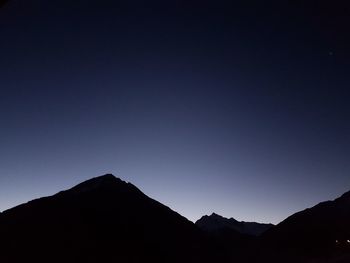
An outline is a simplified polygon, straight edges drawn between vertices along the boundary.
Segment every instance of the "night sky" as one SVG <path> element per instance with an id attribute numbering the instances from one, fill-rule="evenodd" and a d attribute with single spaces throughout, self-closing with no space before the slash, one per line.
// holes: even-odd
<path id="1" fill-rule="evenodd" d="M 0 211 L 34 198 L 52 194 L 95 176 L 110 173 L 134 184 L 151 197 L 167 205 L 192 221 L 213 212 L 240 220 L 278 223 L 291 214 L 322 201 L 335 198 L 350 188 L 350 32 L 350 8 L 344 1 L 191 1 L 45 0 L 11 0 L 0 11 Z"/>

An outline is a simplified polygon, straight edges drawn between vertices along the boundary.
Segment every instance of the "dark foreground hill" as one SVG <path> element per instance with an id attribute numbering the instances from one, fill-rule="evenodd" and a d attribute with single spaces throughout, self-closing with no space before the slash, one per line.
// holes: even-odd
<path id="1" fill-rule="evenodd" d="M 106 175 L 91 179 L 72 188 L 49 197 L 41 198 L 13 208 L 0 214 L 0 232 L 1 262 L 220 262 L 222 253 L 215 253 L 215 246 L 194 224 L 170 209 L 145 195 L 133 185 L 125 182 L 111 175 Z"/>
<path id="2" fill-rule="evenodd" d="M 350 192 L 348 192 L 333 201 L 329 201 L 323 202 L 313 207 L 297 213 L 289 217 L 281 223 L 265 232 L 262 239 L 262 245 L 265 255 L 269 254 L 271 261 L 281 262 L 281 259 L 290 262 L 334 262 L 341 263 L 350 262 Z"/>

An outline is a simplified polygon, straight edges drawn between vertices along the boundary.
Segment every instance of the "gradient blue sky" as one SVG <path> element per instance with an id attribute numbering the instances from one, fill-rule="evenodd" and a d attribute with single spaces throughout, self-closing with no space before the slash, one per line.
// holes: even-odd
<path id="1" fill-rule="evenodd" d="M 332 199 L 350 189 L 349 73 L 349 37 L 347 33 L 348 9 L 334 4 L 326 10 L 322 1 L 311 1 L 307 4 L 296 1 L 245 2 L 241 1 L 170 1 L 165 4 L 160 1 L 126 3 L 122 1 L 76 1 L 12 0 L 0 12 L 1 57 L 0 62 L 0 211 L 34 198 L 49 195 L 95 176 L 110 173 L 134 184 L 151 197 L 167 205 L 191 220 L 213 212 L 240 220 L 277 223 L 293 213 L 327 199 Z"/>

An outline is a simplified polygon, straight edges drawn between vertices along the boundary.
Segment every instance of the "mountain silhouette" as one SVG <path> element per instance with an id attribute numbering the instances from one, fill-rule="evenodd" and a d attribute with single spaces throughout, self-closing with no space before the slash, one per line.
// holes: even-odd
<path id="1" fill-rule="evenodd" d="M 233 218 L 226 218 L 214 213 L 209 216 L 206 215 L 199 219 L 195 224 L 202 229 L 209 232 L 216 232 L 221 231 L 224 229 L 230 229 L 236 231 L 241 234 L 244 234 L 254 236 L 258 236 L 267 230 L 273 227 L 273 224 L 265 224 L 253 222 L 238 221 Z"/>
<path id="2" fill-rule="evenodd" d="M 311 208 L 306 209 L 295 214 L 289 217 L 274 227 L 265 232 L 262 236 L 262 242 L 265 249 L 270 247 L 270 255 L 274 255 L 277 261 L 281 261 L 280 257 L 289 258 L 291 262 L 303 262 L 303 260 L 315 262 L 350 262 L 350 191 L 340 197 L 332 201 L 323 202 Z"/>
<path id="3" fill-rule="evenodd" d="M 194 224 L 169 208 L 145 195 L 135 186 L 107 173 L 107 175 L 93 178 L 52 196 L 40 198 L 18 206 L 0 213 L 0 262 L 11 263 L 28 262 L 73 262 L 77 263 L 110 262 L 137 263 L 142 262 L 199 263 L 226 262 L 255 263 L 260 262 L 341 263 L 350 262 L 350 191 L 333 201 L 323 202 L 313 207 L 297 213 L 276 225 L 247 222 L 240 222 L 232 218 L 228 219 L 214 213 L 209 216 L 204 216 Z"/>
<path id="4" fill-rule="evenodd" d="M 220 259 L 220 256 L 212 252 L 215 245 L 190 221 L 158 202 L 148 197 L 133 185 L 108 174 L 84 182 L 68 190 L 60 192 L 52 196 L 37 199 L 10 209 L 0 214 L 0 232 L 1 262 L 154 262 L 210 262 Z"/>
<path id="5" fill-rule="evenodd" d="M 232 218 L 226 218 L 214 213 L 213 212 L 210 216 L 206 215 L 199 219 L 195 224 L 206 233 L 207 233 L 217 241 L 222 249 L 226 252 L 228 262 L 247 262 L 254 261 L 253 253 L 258 247 L 258 237 L 265 231 L 274 226 L 271 224 L 264 224 L 253 222 L 240 222 Z"/>

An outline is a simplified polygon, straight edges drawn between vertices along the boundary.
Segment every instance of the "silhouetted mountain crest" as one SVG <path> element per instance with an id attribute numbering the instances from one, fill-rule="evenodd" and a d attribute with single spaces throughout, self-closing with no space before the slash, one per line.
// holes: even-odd
<path id="1" fill-rule="evenodd" d="M 295 256 L 312 258 L 317 262 L 325 262 L 323 260 L 327 260 L 327 262 L 336 262 L 337 256 L 346 257 L 346 260 L 340 262 L 350 262 L 350 192 L 346 192 L 341 196 L 332 201 L 328 201 L 322 202 L 312 207 L 296 213 L 292 215 L 271 229 L 265 232 L 262 236 L 266 248 L 277 248 L 281 255 L 276 261 L 287 256 L 291 262 L 297 262 Z M 276 254 L 275 250 L 269 254 Z"/>
<path id="2" fill-rule="evenodd" d="M 111 174 L 106 174 L 104 175 L 92 178 L 77 185 L 68 190 L 70 191 L 74 191 L 81 192 L 93 190 L 97 188 L 113 187 L 119 184 L 126 186 L 128 184 L 127 183 L 118 178 Z"/>
<path id="3" fill-rule="evenodd" d="M 37 199 L 10 209 L 0 214 L 0 232 L 1 262 L 22 262 L 26 261 L 41 262 L 79 262 L 121 262 L 125 263 L 148 262 L 211 262 L 216 258 L 222 259 L 221 253 L 217 253 L 212 247 L 212 241 L 190 221 L 162 204 L 145 195 L 135 186 L 111 175 L 107 174 L 83 182 L 69 189 L 50 196 Z"/>
<path id="4" fill-rule="evenodd" d="M 95 177 L 78 184 L 70 189 L 59 192 L 54 196 L 64 196 L 71 195 L 88 194 L 94 192 L 101 192 L 100 196 L 101 195 L 109 193 L 113 195 L 119 194 L 121 197 L 127 195 L 134 196 L 132 197 L 138 196 L 142 196 L 146 197 L 137 187 L 130 183 L 122 180 L 118 178 L 111 174 L 106 174 L 101 176 Z"/>
<path id="5" fill-rule="evenodd" d="M 210 216 L 206 215 L 194 223 L 202 229 L 209 232 L 216 232 L 221 231 L 225 229 L 230 229 L 236 231 L 241 234 L 256 236 L 260 235 L 267 230 L 273 226 L 272 224 L 267 224 L 252 222 L 237 221 L 236 219 L 232 218 L 226 218 L 222 216 L 215 213 L 212 213 Z"/>
<path id="6" fill-rule="evenodd" d="M 344 200 L 345 199 L 350 200 L 350 191 L 349 191 L 345 193 L 340 197 L 337 199 L 341 199 Z"/>
<path id="7" fill-rule="evenodd" d="M 158 263 L 162 262 L 175 263 L 189 262 L 194 263 L 217 262 L 274 262 L 311 262 L 304 260 L 317 259 L 313 262 L 350 262 L 350 191 L 333 201 L 327 201 L 293 215 L 275 227 L 271 224 L 261 224 L 253 222 L 240 222 L 233 218 L 226 218 L 215 213 L 204 216 L 194 224 L 172 210 L 142 193 L 137 187 L 110 174 L 106 174 L 86 181 L 52 196 L 40 198 L 18 206 L 0 213 L 0 233 L 1 263 L 33 261 L 33 262 L 70 263 L 120 262 L 127 263 L 152 262 Z M 257 238 L 267 227 L 267 231 Z M 339 257 L 346 260 L 338 261 Z"/>
<path id="8" fill-rule="evenodd" d="M 206 215 L 202 217 L 206 218 L 210 218 L 218 220 L 224 220 L 228 219 L 220 215 L 215 213 L 214 211 L 210 216 Z M 238 221 L 231 217 L 229 220 L 235 221 L 238 222 Z"/>

